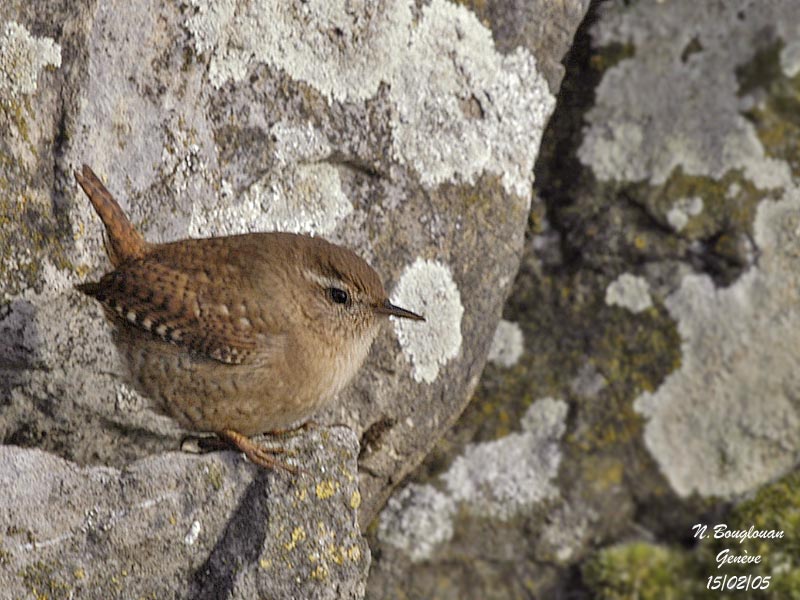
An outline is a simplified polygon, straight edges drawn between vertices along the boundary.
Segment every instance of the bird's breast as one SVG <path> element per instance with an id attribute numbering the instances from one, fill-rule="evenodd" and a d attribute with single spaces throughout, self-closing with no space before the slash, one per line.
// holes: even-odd
<path id="1" fill-rule="evenodd" d="M 356 374 L 364 362 L 368 354 L 376 332 L 368 331 L 362 335 L 347 339 L 341 340 L 336 344 L 329 344 L 322 356 L 318 357 L 317 368 L 318 366 L 317 380 L 320 385 L 317 393 L 320 398 L 330 399 L 343 390 Z"/>

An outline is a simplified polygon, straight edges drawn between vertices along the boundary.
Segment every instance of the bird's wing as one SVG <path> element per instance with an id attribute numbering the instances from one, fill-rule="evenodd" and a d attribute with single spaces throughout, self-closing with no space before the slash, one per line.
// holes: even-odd
<path id="1" fill-rule="evenodd" d="M 212 280 L 203 269 L 177 267 L 159 259 L 158 253 L 125 263 L 96 282 L 78 285 L 78 289 L 100 301 L 111 316 L 162 340 L 176 345 L 193 354 L 228 364 L 240 364 L 256 360 L 283 338 L 265 319 L 258 306 L 242 301 L 231 302 L 231 297 L 244 298 L 248 295 L 241 288 L 244 276 L 228 266 L 218 279 Z"/>

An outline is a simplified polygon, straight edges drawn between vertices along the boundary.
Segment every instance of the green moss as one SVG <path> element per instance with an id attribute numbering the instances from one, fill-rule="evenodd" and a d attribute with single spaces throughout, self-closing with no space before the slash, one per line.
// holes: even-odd
<path id="1" fill-rule="evenodd" d="M 670 176 L 663 186 L 652 188 L 648 186 L 640 186 L 637 194 L 643 201 L 663 222 L 667 224 L 667 214 L 680 200 L 688 198 L 700 198 L 703 202 L 702 212 L 690 218 L 687 224 L 680 232 L 681 237 L 693 240 L 708 238 L 723 230 L 751 231 L 757 207 L 762 200 L 775 195 L 770 192 L 758 189 L 738 171 L 729 171 L 719 181 L 709 177 L 687 175 L 679 167 Z"/>
<path id="2" fill-rule="evenodd" d="M 718 552 L 727 549 L 738 555 L 762 556 L 762 562 L 758 565 L 734 565 L 723 568 L 730 573 L 772 576 L 767 598 L 800 598 L 800 472 L 795 472 L 776 482 L 763 488 L 752 498 L 735 508 L 725 522 L 731 530 L 748 530 L 751 526 L 759 530 L 771 530 L 783 532 L 783 537 L 779 539 L 747 539 L 741 543 L 728 539 L 714 540 L 705 554 L 705 559 L 713 563 Z"/>
<path id="3" fill-rule="evenodd" d="M 800 598 L 800 472 L 795 472 L 775 483 L 764 487 L 755 496 L 739 505 L 718 520 L 707 523 L 706 538 L 697 541 L 695 548 L 667 547 L 641 542 L 618 545 L 600 550 L 585 563 L 583 571 L 584 581 L 597 598 L 611 600 L 634 598 L 718 598 L 720 591 L 705 589 L 709 576 L 751 576 L 751 581 L 757 577 L 770 578 L 768 589 L 751 592 L 737 591 L 737 597 L 775 599 Z M 758 530 L 782 532 L 783 538 L 746 539 L 715 537 L 714 526 L 725 524 L 728 531 L 748 531 L 752 527 Z M 761 557 L 760 563 L 718 565 L 719 553 L 727 551 L 727 555 Z"/>
<path id="4" fill-rule="evenodd" d="M 702 573 L 698 571 L 698 565 L 685 553 L 661 546 L 645 543 L 631 543 L 611 547 L 601 550 L 585 563 L 583 570 L 584 580 L 598 600 L 681 600 L 687 598 L 699 598 L 704 592 Z"/>
<path id="5" fill-rule="evenodd" d="M 620 389 L 628 397 L 638 396 L 642 392 L 656 389 L 666 374 L 679 368 L 681 362 L 680 347 L 680 338 L 674 324 L 663 308 L 653 307 L 634 316 L 628 310 L 605 306 L 597 306 L 599 333 L 592 356 L 595 367 L 601 373 L 612 388 Z"/>
<path id="6" fill-rule="evenodd" d="M 759 528 L 778 529 L 785 531 L 786 543 L 792 544 L 791 549 L 796 552 L 797 560 L 800 560 L 800 472 L 795 472 L 772 484 L 763 488 L 752 498 L 739 505 L 733 513 L 733 523 L 738 525 L 752 524 Z"/>
<path id="7" fill-rule="evenodd" d="M 800 570 L 793 569 L 787 572 L 781 573 L 771 580 L 770 591 L 766 597 L 773 599 L 790 600 L 800 600 Z"/>

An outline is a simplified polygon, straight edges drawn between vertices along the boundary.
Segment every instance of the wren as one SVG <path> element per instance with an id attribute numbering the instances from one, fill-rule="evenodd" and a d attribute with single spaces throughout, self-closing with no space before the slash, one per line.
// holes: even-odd
<path id="1" fill-rule="evenodd" d="M 132 386 L 153 402 L 154 409 L 171 417 L 186 430 L 216 433 L 221 439 L 241 450 L 251 461 L 264 467 L 294 469 L 275 459 L 281 448 L 268 449 L 250 440 L 249 436 L 283 430 L 303 423 L 333 400 L 363 364 L 382 320 L 390 316 L 424 321 L 424 317 L 392 304 L 376 271 L 353 251 L 320 238 L 290 233 L 270 232 L 184 240 L 160 244 L 146 242 L 93 171 L 86 164 L 75 176 L 106 228 L 106 252 L 115 269 L 96 282 L 78 284 L 77 289 L 101 302 Z"/>

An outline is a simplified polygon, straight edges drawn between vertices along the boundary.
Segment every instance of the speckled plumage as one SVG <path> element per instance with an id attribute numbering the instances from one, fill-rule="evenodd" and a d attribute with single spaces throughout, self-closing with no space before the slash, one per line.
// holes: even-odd
<path id="1" fill-rule="evenodd" d="M 87 166 L 76 177 L 107 227 L 107 254 L 116 268 L 96 282 L 81 284 L 77 288 L 101 302 L 115 330 L 115 339 L 135 388 L 153 400 L 157 409 L 175 418 L 185 428 L 198 431 L 233 432 L 248 436 L 287 427 L 307 419 L 327 403 L 346 385 L 364 361 L 384 315 L 421 318 L 390 304 L 378 274 L 354 252 L 321 239 L 289 233 L 259 233 L 204 239 L 190 239 L 164 244 L 148 244 L 133 228 L 116 202 Z M 346 292 L 348 302 L 335 302 L 332 289 Z"/>

